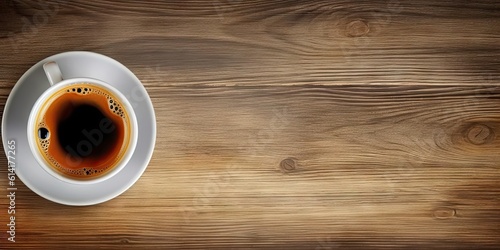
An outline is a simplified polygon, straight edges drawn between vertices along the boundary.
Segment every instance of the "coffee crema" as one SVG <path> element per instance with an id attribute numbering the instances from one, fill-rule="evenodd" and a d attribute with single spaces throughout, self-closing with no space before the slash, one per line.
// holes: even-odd
<path id="1" fill-rule="evenodd" d="M 57 172 L 69 178 L 80 180 L 93 179 L 104 175 L 116 167 L 129 147 L 131 132 L 130 118 L 121 102 L 110 91 L 91 83 L 77 83 L 65 87 L 55 93 L 44 102 L 36 117 L 35 134 L 37 138 L 37 146 L 45 161 Z"/>

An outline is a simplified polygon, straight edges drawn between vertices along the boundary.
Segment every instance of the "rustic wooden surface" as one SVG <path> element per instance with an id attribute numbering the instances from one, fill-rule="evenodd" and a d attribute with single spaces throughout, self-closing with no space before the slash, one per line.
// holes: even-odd
<path id="1" fill-rule="evenodd" d="M 56 249 L 62 247 L 96 249 L 203 248 L 336 249 L 350 248 L 500 248 L 500 3 L 496 1 L 397 1 L 263 1 L 222 0 L 204 1 L 153 1 L 147 4 L 140 1 L 50 1 L 9 0 L 0 2 L 0 106 L 2 111 L 8 95 L 18 78 L 33 64 L 46 57 L 63 51 L 88 50 L 111 56 L 129 67 L 142 81 L 149 92 L 156 110 L 158 126 L 157 146 L 149 167 L 141 179 L 126 193 L 106 203 L 87 207 L 70 207 L 53 203 L 38 196 L 19 182 L 16 203 L 16 243 L 7 242 L 7 163 L 4 155 L 0 159 L 0 245 L 0 249 Z"/>

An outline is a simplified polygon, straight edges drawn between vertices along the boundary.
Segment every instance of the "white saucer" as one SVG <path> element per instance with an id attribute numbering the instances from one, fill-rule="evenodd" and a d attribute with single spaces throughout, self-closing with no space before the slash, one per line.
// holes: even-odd
<path id="1" fill-rule="evenodd" d="M 113 199 L 131 187 L 140 177 L 148 165 L 153 153 L 156 137 L 156 119 L 152 103 L 146 90 L 136 76 L 122 64 L 106 56 L 90 52 L 75 51 L 58 54 L 47 58 L 39 62 L 29 69 L 20 79 L 11 92 L 5 106 L 2 122 L 2 140 L 5 151 L 7 152 L 9 140 L 16 140 L 16 151 L 15 160 L 16 174 L 26 186 L 39 195 L 54 202 L 68 205 L 81 206 L 97 204 Z M 138 122 L 138 140 L 136 149 L 129 163 L 117 174 L 111 178 L 95 184 L 81 185 L 71 184 L 57 179 L 45 171 L 37 162 L 31 153 L 26 134 L 28 118 L 32 107 L 39 96 L 50 86 L 42 67 L 47 61 L 54 61 L 58 63 L 65 79 L 81 77 L 86 77 L 98 79 L 108 83 L 116 88 L 128 98 L 134 109 Z"/>

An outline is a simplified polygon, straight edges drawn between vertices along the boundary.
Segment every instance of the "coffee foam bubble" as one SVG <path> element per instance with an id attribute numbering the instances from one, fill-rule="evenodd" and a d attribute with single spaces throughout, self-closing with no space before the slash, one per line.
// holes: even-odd
<path id="1" fill-rule="evenodd" d="M 109 110 L 113 112 L 114 114 L 119 116 L 123 118 L 125 118 L 122 106 L 112 97 L 108 94 L 98 89 L 90 87 L 71 87 L 66 90 L 66 92 L 71 93 L 69 92 L 75 93 L 81 95 L 86 95 L 92 93 L 104 96 L 108 101 L 109 105 L 108 106 Z"/>
<path id="2" fill-rule="evenodd" d="M 103 172 L 105 170 L 101 169 L 97 170 L 98 169 L 94 169 L 91 167 L 86 167 L 79 169 L 71 169 L 63 168 L 54 158 L 49 156 L 49 161 L 60 171 L 66 174 L 73 175 L 86 176 L 90 176 L 94 174 L 98 174 Z"/>
<path id="3" fill-rule="evenodd" d="M 100 174 L 108 169 L 94 169 L 91 167 L 83 167 L 79 169 L 70 169 L 62 167 L 59 162 L 49 155 L 48 151 L 50 143 L 50 130 L 49 133 L 49 138 L 43 139 L 37 137 L 39 145 L 48 160 L 61 172 L 67 174 L 71 175 L 84 176 L 91 176 L 95 174 Z M 84 87 L 81 86 L 77 87 L 69 87 L 63 92 L 70 93 L 75 93 L 82 96 L 90 94 L 95 94 L 103 96 L 107 99 L 109 109 L 112 113 L 125 119 L 125 114 L 123 110 L 122 105 L 116 101 L 113 97 L 99 89 L 94 88 L 90 87 Z M 44 119 L 38 123 L 37 130 L 43 128 L 48 129 Z M 79 85 L 86 84 L 84 83 L 80 83 Z"/>

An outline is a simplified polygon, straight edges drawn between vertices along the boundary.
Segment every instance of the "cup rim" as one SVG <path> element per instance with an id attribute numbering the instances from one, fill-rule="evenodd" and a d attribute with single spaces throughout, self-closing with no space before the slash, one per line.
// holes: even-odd
<path id="1" fill-rule="evenodd" d="M 128 163 L 132 157 L 136 147 L 138 139 L 138 130 L 137 119 L 133 107 L 125 96 L 118 90 L 110 84 L 97 79 L 86 77 L 81 77 L 75 78 L 66 79 L 51 86 L 42 93 L 38 98 L 32 108 L 29 115 L 27 127 L 27 136 L 29 147 L 35 159 L 42 169 L 54 177 L 62 181 L 73 184 L 93 184 L 101 182 L 111 178 L 121 171 Z M 76 84 L 79 83 L 88 83 L 98 85 L 113 93 L 113 95 L 119 99 L 127 113 L 130 119 L 131 124 L 131 133 L 129 145 L 124 155 L 117 165 L 109 172 L 95 178 L 88 180 L 78 180 L 67 177 L 55 171 L 50 167 L 37 148 L 35 135 L 32 133 L 36 116 L 45 100 L 51 95 L 60 89 L 72 84 Z"/>

